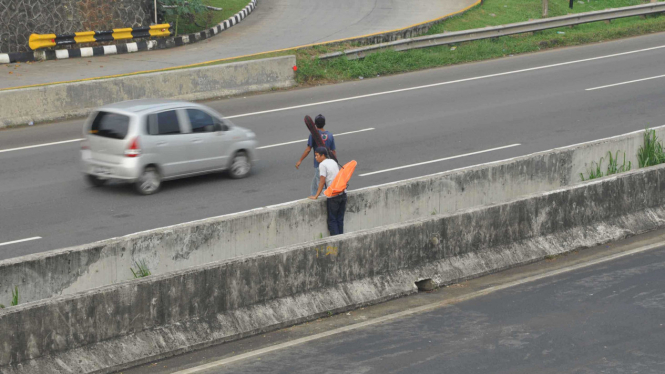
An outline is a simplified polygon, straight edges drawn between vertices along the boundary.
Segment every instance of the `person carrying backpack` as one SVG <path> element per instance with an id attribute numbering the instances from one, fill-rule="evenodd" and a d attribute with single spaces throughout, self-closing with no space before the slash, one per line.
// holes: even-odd
<path id="1" fill-rule="evenodd" d="M 330 159 L 326 148 L 322 147 L 315 148 L 314 156 L 319 165 L 319 181 L 317 189 L 314 195 L 308 197 L 315 201 L 322 192 L 325 186 L 332 186 L 335 179 L 340 171 L 340 167 L 334 160 Z M 328 215 L 327 222 L 331 236 L 343 234 L 344 218 L 347 200 L 346 190 L 345 189 L 340 193 L 328 198 L 326 202 Z"/>

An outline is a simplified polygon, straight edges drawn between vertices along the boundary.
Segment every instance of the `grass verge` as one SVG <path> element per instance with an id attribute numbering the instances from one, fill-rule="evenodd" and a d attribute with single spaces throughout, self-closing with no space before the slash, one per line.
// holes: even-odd
<path id="1" fill-rule="evenodd" d="M 224 9 L 221 11 L 208 11 L 195 15 L 194 22 L 186 22 L 181 17 L 178 27 L 178 35 L 184 35 L 201 31 L 211 27 L 229 18 L 247 6 L 250 0 L 202 0 L 203 4 Z M 165 22 L 175 24 L 175 17 L 167 16 Z"/>
<path id="2" fill-rule="evenodd" d="M 598 22 L 525 34 L 468 42 L 450 46 L 443 46 L 400 52 L 386 51 L 373 54 L 361 60 L 348 60 L 344 57 L 327 60 L 312 59 L 306 49 L 296 51 L 298 62 L 298 82 L 304 84 L 310 83 L 335 82 L 385 75 L 496 58 L 567 46 L 572 46 L 665 31 L 665 18 L 659 15 L 646 18 L 632 17 L 614 20 L 610 23 Z M 428 34 L 435 34 L 447 31 L 455 31 L 520 22 L 540 18 L 541 0 L 486 0 L 484 4 L 464 14 L 447 20 L 432 27 Z M 641 4 L 642 0 L 589 0 L 576 1 L 572 13 L 585 12 Z M 550 16 L 569 14 L 568 1 L 550 0 Z"/>
<path id="3" fill-rule="evenodd" d="M 299 85 L 318 85 L 406 72 L 497 58 L 567 46 L 573 46 L 665 31 L 665 16 L 657 15 L 644 19 L 640 17 L 631 17 L 604 22 L 598 22 L 537 32 L 469 42 L 454 45 L 434 47 L 401 52 L 389 51 L 378 52 L 360 60 L 348 60 L 344 57 L 326 60 L 318 60 L 317 55 L 346 49 L 357 46 L 350 43 L 339 45 L 321 45 L 280 51 L 214 62 L 206 65 L 212 65 L 288 55 L 296 55 L 298 68 L 296 78 Z M 433 26 L 427 34 L 435 34 L 447 31 L 457 31 L 527 21 L 541 18 L 541 0 L 486 0 L 483 4 L 460 15 L 451 18 Z M 573 10 L 568 9 L 568 1 L 558 0 L 549 0 L 549 17 L 643 4 L 644 0 L 575 0 Z"/>

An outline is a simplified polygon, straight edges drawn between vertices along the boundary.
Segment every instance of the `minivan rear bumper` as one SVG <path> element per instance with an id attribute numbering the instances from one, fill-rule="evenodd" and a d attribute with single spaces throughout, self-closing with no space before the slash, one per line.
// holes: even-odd
<path id="1" fill-rule="evenodd" d="M 129 157 L 123 158 L 119 164 L 105 162 L 93 159 L 89 150 L 81 150 L 81 167 L 84 174 L 94 175 L 95 176 L 102 179 L 116 179 L 131 182 L 136 181 L 139 177 L 141 168 L 140 165 L 140 157 Z"/>

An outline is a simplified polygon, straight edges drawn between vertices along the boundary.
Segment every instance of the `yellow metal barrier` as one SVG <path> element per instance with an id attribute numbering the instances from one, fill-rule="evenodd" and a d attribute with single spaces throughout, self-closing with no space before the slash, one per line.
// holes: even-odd
<path id="1" fill-rule="evenodd" d="M 93 31 L 77 32 L 73 34 L 60 35 L 54 34 L 32 34 L 29 39 L 29 45 L 32 50 L 63 45 L 85 43 L 105 41 L 133 39 L 134 38 L 165 37 L 171 35 L 171 24 L 160 24 L 147 27 L 114 29 L 107 31 Z"/>

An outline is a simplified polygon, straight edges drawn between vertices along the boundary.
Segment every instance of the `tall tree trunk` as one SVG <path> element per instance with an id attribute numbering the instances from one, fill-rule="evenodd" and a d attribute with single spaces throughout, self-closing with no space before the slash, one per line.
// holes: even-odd
<path id="1" fill-rule="evenodd" d="M 542 0 L 542 16 L 543 18 L 547 17 L 548 11 L 548 0 Z"/>

